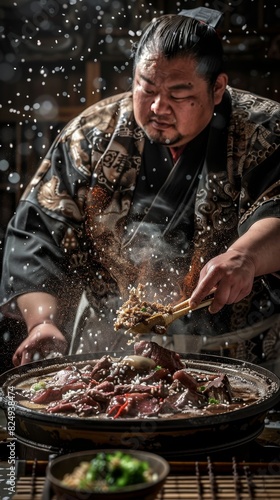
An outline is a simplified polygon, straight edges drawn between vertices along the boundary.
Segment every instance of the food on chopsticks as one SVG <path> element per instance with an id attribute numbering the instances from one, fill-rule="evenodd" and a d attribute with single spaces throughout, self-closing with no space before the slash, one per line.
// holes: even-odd
<path id="1" fill-rule="evenodd" d="M 88 491 L 103 492 L 110 491 L 114 491 L 124 487 L 141 483 L 145 483 L 157 479 L 157 474 L 153 472 L 149 464 L 146 460 L 141 460 L 122 451 L 114 452 L 100 452 L 89 462 L 85 461 L 81 462 L 71 473 L 65 474 L 61 482 L 70 488 Z"/>
<path id="2" fill-rule="evenodd" d="M 173 310 L 172 305 L 165 305 L 160 302 L 150 302 L 145 299 L 145 287 L 141 284 L 136 287 L 131 288 L 128 299 L 117 311 L 117 317 L 113 327 L 116 331 L 123 328 L 127 330 L 132 329 L 136 324 L 144 322 L 152 316 L 158 313 L 165 314 L 172 314 Z M 155 333 L 165 333 L 166 329 L 163 325 L 154 325 L 151 330 Z"/>
<path id="3" fill-rule="evenodd" d="M 204 300 L 195 307 L 191 308 L 189 299 L 181 301 L 175 305 L 164 305 L 159 302 L 148 302 L 145 298 L 144 286 L 140 285 L 135 289 L 134 287 L 130 292 L 129 299 L 117 311 L 117 318 L 114 325 L 114 329 L 118 330 L 122 328 L 126 328 L 125 333 L 135 337 L 135 336 L 154 333 L 164 335 L 171 324 L 178 319 L 190 313 L 199 309 L 208 307 L 213 301 L 214 288 Z M 133 342 L 129 339 L 128 344 Z"/>
<path id="4" fill-rule="evenodd" d="M 218 373 L 191 369 L 178 353 L 162 347 L 156 343 L 143 340 L 134 344 L 134 353 L 117 359 L 106 354 L 98 360 L 69 364 L 47 373 L 31 377 L 19 383 L 13 392 L 22 406 L 50 414 L 62 414 L 75 417 L 89 417 L 95 419 L 157 418 L 155 419 L 184 418 L 229 412 L 248 406 L 261 398 L 258 387 L 253 385 L 237 373 L 224 373 L 222 365 Z M 36 390 L 36 382 L 44 384 L 42 389 Z"/>

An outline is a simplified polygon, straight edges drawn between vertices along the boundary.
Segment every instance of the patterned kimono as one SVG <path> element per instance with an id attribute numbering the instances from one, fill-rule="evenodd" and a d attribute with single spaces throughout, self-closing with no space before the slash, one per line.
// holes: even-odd
<path id="1" fill-rule="evenodd" d="M 67 125 L 53 144 L 25 192 L 7 230 L 1 294 L 2 309 L 5 314 L 17 315 L 15 297 L 26 292 L 42 291 L 58 296 L 63 327 L 67 331 L 75 326 L 71 344 L 72 352 L 127 349 L 127 338 L 123 332 L 115 332 L 113 326 L 117 308 L 127 299 L 130 286 L 145 285 L 149 299 L 171 302 L 190 295 L 197 282 L 200 270 L 209 259 L 223 252 L 256 221 L 263 218 L 280 216 L 280 104 L 246 92 L 228 87 L 221 104 L 217 106 L 211 122 L 201 134 L 187 145 L 179 157 L 164 146 L 150 143 L 134 120 L 131 92 L 115 96 L 93 105 Z M 234 356 L 257 363 L 265 361 L 280 354 L 280 285 L 279 274 L 256 278 L 251 294 L 239 303 L 224 307 L 220 313 L 212 315 L 206 310 L 196 311 L 173 324 L 165 337 L 155 337 L 156 341 L 172 349 L 198 351 Z"/>

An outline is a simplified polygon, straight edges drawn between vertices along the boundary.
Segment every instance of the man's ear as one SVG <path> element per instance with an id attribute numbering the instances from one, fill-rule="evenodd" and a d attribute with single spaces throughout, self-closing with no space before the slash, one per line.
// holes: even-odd
<path id="1" fill-rule="evenodd" d="M 228 77 L 226 73 L 220 73 L 218 76 L 214 85 L 213 93 L 214 99 L 214 104 L 216 105 L 220 103 L 222 99 L 224 92 L 228 83 Z"/>

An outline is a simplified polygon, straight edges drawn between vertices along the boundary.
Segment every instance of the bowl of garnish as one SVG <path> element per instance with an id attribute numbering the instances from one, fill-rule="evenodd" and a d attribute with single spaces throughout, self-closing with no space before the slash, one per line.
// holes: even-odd
<path id="1" fill-rule="evenodd" d="M 87 500 L 124 500 L 129 499 L 154 500 L 162 487 L 170 470 L 168 462 L 160 456 L 149 452 L 134 450 L 101 449 L 97 450 L 72 453 L 60 456 L 52 460 L 46 470 L 47 479 L 58 500 L 70 500 L 74 499 Z"/>

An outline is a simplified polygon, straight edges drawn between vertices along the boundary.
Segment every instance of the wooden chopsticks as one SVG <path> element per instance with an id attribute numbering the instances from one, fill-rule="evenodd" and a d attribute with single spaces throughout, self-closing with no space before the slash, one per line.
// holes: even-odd
<path id="1" fill-rule="evenodd" d="M 213 299 L 213 295 L 215 291 L 215 289 L 212 289 L 205 299 L 205 300 L 200 303 L 196 308 L 191 309 L 190 306 L 190 298 L 187 299 L 173 306 L 173 312 L 175 312 L 183 309 L 187 311 L 199 309 L 208 305 L 210 305 Z"/>

